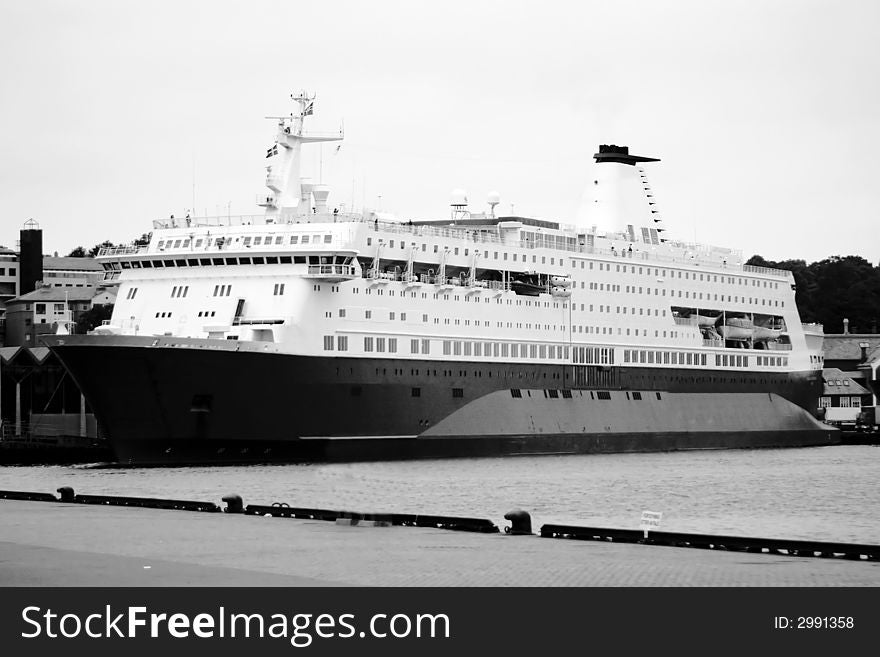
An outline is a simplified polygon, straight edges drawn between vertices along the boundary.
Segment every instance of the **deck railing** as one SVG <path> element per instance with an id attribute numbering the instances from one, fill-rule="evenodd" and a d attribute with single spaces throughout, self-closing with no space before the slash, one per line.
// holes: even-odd
<path id="1" fill-rule="evenodd" d="M 706 266 L 722 270 L 775 277 L 793 281 L 793 274 L 789 271 L 739 264 L 742 255 L 739 251 L 693 243 L 669 241 L 662 245 L 633 244 L 637 249 L 623 248 L 629 241 L 623 236 L 593 236 L 594 240 L 602 241 L 603 245 L 576 243 L 571 235 L 552 235 L 535 230 L 535 240 L 511 240 L 502 236 L 496 227 L 479 227 L 456 225 L 440 226 L 382 220 L 371 214 L 338 212 L 306 215 L 287 221 L 263 215 L 235 215 L 159 220 L 153 222 L 156 229 L 174 229 L 200 227 L 278 226 L 350 223 L 365 224 L 377 232 L 416 237 L 437 237 L 458 240 L 462 243 L 502 245 L 515 248 L 532 249 L 546 248 L 571 254 L 596 255 L 635 261 L 649 265 L 676 264 L 690 266 Z M 100 250 L 99 256 L 121 256 L 142 254 L 148 251 L 148 247 L 131 245 Z M 208 251 L 233 249 L 233 241 L 228 239 L 219 245 L 215 242 L 207 246 Z M 290 250 L 290 244 L 266 245 L 266 250 Z M 657 249 L 670 247 L 681 250 L 677 253 L 662 253 Z M 194 251 L 193 246 L 172 252 L 188 253 Z M 327 245 L 319 244 L 319 249 Z M 311 247 L 302 250 L 315 250 Z"/>

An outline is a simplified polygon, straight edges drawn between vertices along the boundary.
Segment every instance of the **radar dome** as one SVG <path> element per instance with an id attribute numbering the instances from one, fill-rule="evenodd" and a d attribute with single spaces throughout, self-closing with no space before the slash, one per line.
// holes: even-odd
<path id="1" fill-rule="evenodd" d="M 487 199 L 488 204 L 492 205 L 496 205 L 500 203 L 500 194 L 496 191 L 489 191 Z"/>
<path id="2" fill-rule="evenodd" d="M 456 188 L 450 194 L 450 205 L 455 206 L 467 206 L 468 203 L 465 190 Z"/>

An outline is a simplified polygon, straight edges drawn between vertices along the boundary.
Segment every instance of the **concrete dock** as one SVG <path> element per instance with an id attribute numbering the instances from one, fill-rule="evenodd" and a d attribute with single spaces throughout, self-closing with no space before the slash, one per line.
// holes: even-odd
<path id="1" fill-rule="evenodd" d="M 761 554 L 492 534 L 479 534 L 428 528 L 344 526 L 325 521 L 63 503 L 0 500 L 0 586 L 623 586 L 880 586 L 880 562 Z"/>

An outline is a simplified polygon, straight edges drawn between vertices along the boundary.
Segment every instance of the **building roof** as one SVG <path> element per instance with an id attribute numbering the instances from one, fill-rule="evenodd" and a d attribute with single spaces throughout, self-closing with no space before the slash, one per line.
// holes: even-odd
<path id="1" fill-rule="evenodd" d="M 63 257 L 43 256 L 43 270 L 56 270 L 103 271 L 103 266 L 93 258 L 85 257 Z"/>
<path id="2" fill-rule="evenodd" d="M 13 304 L 24 302 L 30 303 L 39 302 L 60 302 L 65 301 L 78 302 L 89 301 L 94 297 L 96 292 L 94 287 L 90 286 L 81 288 L 75 287 L 65 287 L 43 286 L 29 293 L 20 296 L 7 302 L 7 307 Z"/>
<path id="3" fill-rule="evenodd" d="M 823 344 L 824 360 L 848 360 L 861 361 L 861 350 L 860 343 L 868 343 L 868 353 L 880 348 L 880 334 L 825 334 Z"/>
<path id="4" fill-rule="evenodd" d="M 841 395 L 858 396 L 871 394 L 869 390 L 857 383 L 841 370 L 837 368 L 823 368 L 823 396 Z"/>

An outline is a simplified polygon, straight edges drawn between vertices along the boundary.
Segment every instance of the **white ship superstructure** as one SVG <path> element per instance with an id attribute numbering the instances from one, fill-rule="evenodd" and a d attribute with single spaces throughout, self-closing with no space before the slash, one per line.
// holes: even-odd
<path id="1" fill-rule="evenodd" d="M 153 338 L 148 344 L 196 349 L 286 355 L 355 375 L 366 364 L 375 368 L 376 384 L 391 385 L 388 376 L 405 377 L 415 398 L 419 380 L 504 377 L 513 396 L 531 385 L 571 399 L 572 389 L 632 390 L 633 399 L 642 399 L 637 389 L 666 391 L 703 386 L 705 392 L 799 387 L 781 393 L 805 408 L 822 366 L 820 330 L 800 324 L 791 272 L 746 266 L 739 251 L 671 240 L 666 236 L 643 165 L 656 159 L 630 155 L 626 147 L 600 146 L 586 196 L 590 210 L 572 222 L 495 215 L 497 196 L 490 197 L 490 212 L 470 214 L 460 194 L 454 195 L 451 219 L 436 221 L 389 221 L 375 212 L 351 213 L 332 206 L 328 188 L 301 179 L 301 150 L 303 143 L 342 140 L 342 134 L 309 135 L 303 131 L 303 120 L 313 112 L 314 97 L 296 95 L 297 112 L 278 121 L 275 143 L 268 150 L 267 193 L 259 198 L 265 214 L 239 217 L 189 217 L 156 221 L 149 245 L 107 249 L 100 254 L 108 279 L 119 279 L 119 290 L 111 324 L 98 331 L 118 345 L 121 338 Z M 453 384 L 453 398 L 465 397 L 465 389 Z M 419 430 L 436 422 L 420 418 Z"/>
<path id="2" fill-rule="evenodd" d="M 794 301 L 791 272 L 746 266 L 739 251 L 664 239 L 645 171 L 635 164 L 658 160 L 629 155 L 626 148 L 604 147 L 596 155 L 595 202 L 601 223 L 614 229 L 599 234 L 595 225 L 573 225 L 514 217 L 472 218 L 459 207 L 455 222 L 387 222 L 374 213 L 342 213 L 328 207 L 328 187 L 300 181 L 301 144 L 342 139 L 342 134 L 310 136 L 302 132 L 303 119 L 312 112 L 314 100 L 300 93 L 298 115 L 280 119 L 266 186 L 265 215 L 157 220 L 149 246 L 106 249 L 100 256 L 111 277 L 119 277 L 120 289 L 112 323 L 122 334 L 243 340 L 273 343 L 272 349 L 300 355 L 327 355 L 332 352 L 371 357 L 381 352 L 399 358 L 502 360 L 611 364 L 635 363 L 662 366 L 765 371 L 821 369 L 821 351 L 807 346 Z M 731 321 L 750 326 L 724 338 Z M 698 323 L 697 315 L 716 319 L 709 325 Z M 525 294 L 521 283 L 534 283 Z"/>

